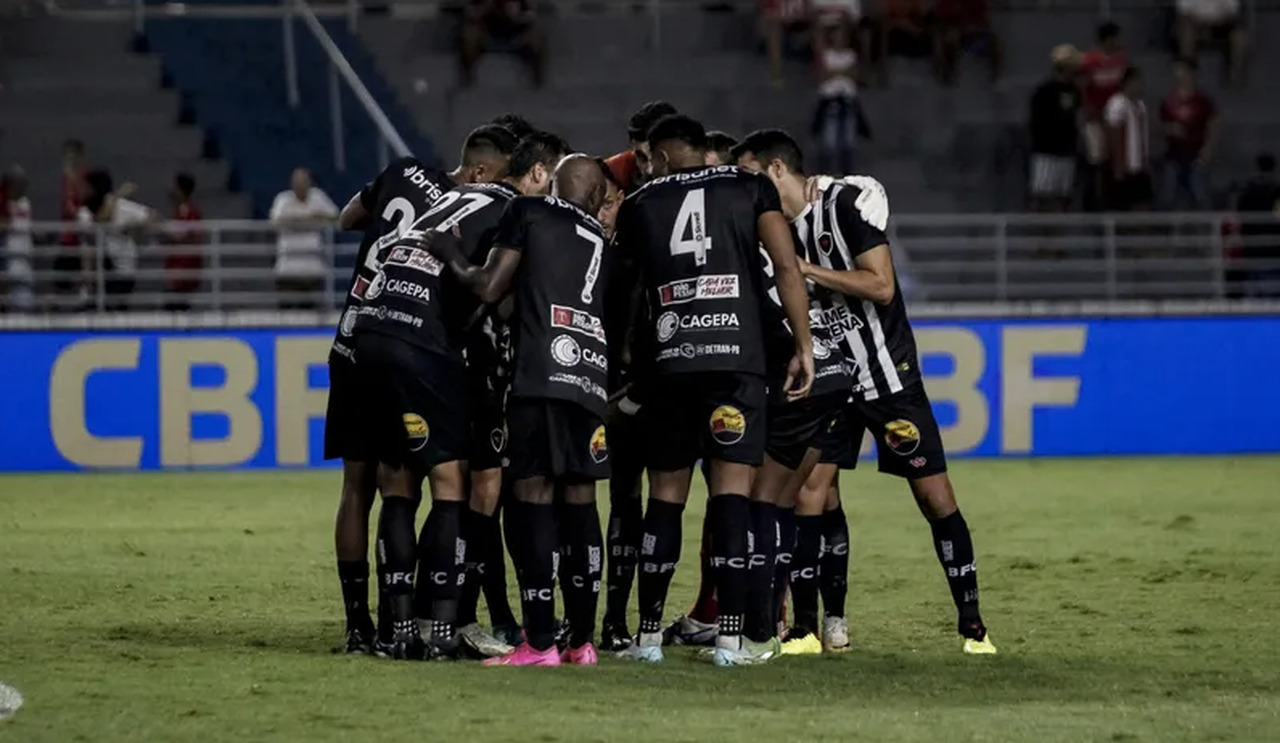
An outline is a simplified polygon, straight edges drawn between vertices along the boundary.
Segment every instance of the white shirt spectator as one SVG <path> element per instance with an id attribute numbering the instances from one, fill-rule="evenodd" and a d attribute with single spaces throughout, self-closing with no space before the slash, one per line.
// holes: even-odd
<path id="1" fill-rule="evenodd" d="M 29 198 L 24 197 L 8 201 L 7 226 L 5 230 L 5 254 L 7 262 L 7 273 L 9 281 L 9 303 L 12 308 L 19 311 L 30 310 L 33 305 L 32 287 L 34 275 L 32 266 L 33 244 L 31 229 L 32 223 L 32 213 Z"/>
<path id="2" fill-rule="evenodd" d="M 312 187 L 308 190 L 305 200 L 301 199 L 291 190 L 282 191 L 276 196 L 268 216 L 272 222 L 283 223 L 278 237 L 275 270 L 277 276 L 306 278 L 323 277 L 330 269 L 324 250 L 324 232 L 320 227 L 321 223 L 338 217 L 338 208 L 320 188 Z M 311 224 L 299 225 L 299 221 L 307 221 Z"/>
<path id="3" fill-rule="evenodd" d="M 110 220 L 106 223 L 107 227 L 104 237 L 104 250 L 114 266 L 112 273 L 124 277 L 131 277 L 136 273 L 138 256 L 138 247 L 131 231 L 146 224 L 151 221 L 153 212 L 149 207 L 125 198 L 115 198 Z M 78 213 L 78 221 L 86 225 L 94 223 L 93 214 L 86 208 L 82 207 Z"/>
<path id="4" fill-rule="evenodd" d="M 1239 14 L 1239 0 L 1176 0 L 1176 9 L 1178 14 L 1204 24 L 1220 24 L 1235 19 Z"/>
<path id="5" fill-rule="evenodd" d="M 1104 120 L 1109 126 L 1122 128 L 1125 146 L 1123 166 L 1124 172 L 1131 174 L 1145 173 L 1148 169 L 1149 157 L 1149 140 L 1147 111 L 1144 101 L 1131 99 L 1122 93 L 1116 93 L 1108 102 L 1104 110 Z"/>
<path id="6" fill-rule="evenodd" d="M 815 14 L 823 25 L 834 24 L 843 18 L 851 23 L 856 23 L 860 20 L 862 13 L 862 5 L 861 0 L 813 0 L 812 7 Z"/>
<path id="7" fill-rule="evenodd" d="M 857 86 L 853 79 L 857 63 L 857 54 L 852 48 L 827 48 L 822 53 L 822 61 L 824 72 L 829 76 L 820 83 L 818 90 L 819 96 L 823 98 L 854 98 L 857 94 Z"/>

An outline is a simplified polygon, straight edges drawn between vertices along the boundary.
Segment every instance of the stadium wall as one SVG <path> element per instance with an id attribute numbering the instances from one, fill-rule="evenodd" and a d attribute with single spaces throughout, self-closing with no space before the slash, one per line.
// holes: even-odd
<path id="1" fill-rule="evenodd" d="M 924 374 L 952 456 L 1064 456 L 1280 452 L 1280 316 L 1242 317 L 928 321 L 916 323 Z M 114 332 L 8 332 L 0 335 L 0 471 L 59 471 L 89 469 L 258 468 L 322 466 L 322 433 L 328 381 L 326 365 L 331 329 L 275 329 Z"/>

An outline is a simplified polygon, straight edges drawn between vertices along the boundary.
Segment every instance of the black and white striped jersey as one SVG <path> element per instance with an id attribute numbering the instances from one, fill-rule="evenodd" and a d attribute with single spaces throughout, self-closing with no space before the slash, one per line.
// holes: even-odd
<path id="1" fill-rule="evenodd" d="M 895 289 L 892 301 L 884 306 L 817 286 L 813 294 L 838 345 L 853 369 L 853 394 L 867 400 L 873 400 L 900 392 L 920 382 L 917 347 L 907 315 L 904 301 L 895 276 Z M 889 241 L 882 226 L 868 223 L 862 216 L 856 202 L 862 189 L 836 180 L 821 191 L 818 199 L 792 221 L 797 243 L 810 263 L 836 270 L 854 270 L 856 257 Z"/>

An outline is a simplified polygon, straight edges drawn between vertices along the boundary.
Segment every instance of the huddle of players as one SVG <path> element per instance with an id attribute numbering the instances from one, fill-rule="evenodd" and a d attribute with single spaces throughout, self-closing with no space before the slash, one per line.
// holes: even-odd
<path id="1" fill-rule="evenodd" d="M 453 173 L 432 173 L 410 158 L 394 163 L 344 208 L 342 226 L 367 230 L 334 347 L 325 455 L 344 458 L 344 483 L 335 536 L 347 618 L 347 650 L 403 658 L 454 658 L 467 646 L 497 665 L 595 664 L 595 617 L 604 553 L 594 485 L 612 474 L 605 646 L 635 660 L 662 661 L 664 602 L 680 553 L 682 517 L 695 461 L 702 459 L 710 497 L 704 529 L 704 599 L 714 596 L 715 608 L 701 610 L 716 665 L 759 664 L 780 654 L 778 593 L 789 583 L 798 625 L 786 634 L 791 652 L 822 652 L 816 625 L 823 520 L 838 465 L 853 466 L 864 428 L 880 441 L 881 470 L 905 476 L 927 518 L 957 606 L 966 652 L 994 652 L 979 613 L 972 545 L 947 478 L 940 436 L 918 376 L 914 345 L 883 232 L 889 209 L 874 179 L 805 179 L 799 148 L 780 130 L 755 132 L 727 153 L 715 153 L 701 124 L 655 102 L 631 118 L 632 152 L 608 163 L 570 152 L 565 142 L 514 117 L 473 130 Z M 383 497 L 377 544 L 380 616 L 376 630 L 368 611 L 367 521 L 375 488 Z M 516 629 L 506 601 L 498 504 L 520 587 L 524 631 Z M 432 506 L 419 540 L 414 537 L 414 517 L 424 475 L 430 482 Z M 633 642 L 623 620 L 635 570 L 641 627 Z M 558 574 L 565 600 L 564 649 L 558 648 L 553 594 Z M 480 631 L 474 614 L 483 589 L 498 638 Z M 843 621 L 828 604 L 828 650 Z M 639 479 L 647 468 L 651 493 L 641 516 Z"/>

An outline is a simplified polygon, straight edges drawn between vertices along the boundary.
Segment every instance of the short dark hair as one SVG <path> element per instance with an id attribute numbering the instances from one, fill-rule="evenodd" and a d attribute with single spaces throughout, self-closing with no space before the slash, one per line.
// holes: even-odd
<path id="1" fill-rule="evenodd" d="M 88 193 L 84 201 L 84 206 L 91 212 L 96 214 L 101 208 L 106 196 L 114 190 L 113 179 L 108 171 L 101 169 L 94 169 L 85 174 L 84 181 L 88 188 Z"/>
<path id="2" fill-rule="evenodd" d="M 175 184 L 178 191 L 185 197 L 190 197 L 193 195 L 196 185 L 195 179 L 191 174 L 183 172 L 176 175 L 175 180 Z"/>
<path id="3" fill-rule="evenodd" d="M 1113 21 L 1106 21 L 1098 26 L 1097 33 L 1097 40 L 1101 42 L 1116 38 L 1120 35 L 1121 30 L 1118 24 Z"/>
<path id="4" fill-rule="evenodd" d="M 751 155 L 763 164 L 775 159 L 782 161 L 796 175 L 805 175 L 803 153 L 797 142 L 785 131 L 778 129 L 764 129 L 755 131 L 749 134 L 731 150 L 731 156 L 735 161 L 745 155 Z"/>
<path id="5" fill-rule="evenodd" d="M 518 139 L 511 131 L 504 126 L 495 124 L 484 124 L 473 129 L 464 140 L 463 147 L 464 154 L 485 149 L 498 154 L 509 155 L 515 150 Z"/>
<path id="6" fill-rule="evenodd" d="M 1274 173 L 1277 166 L 1276 156 L 1269 152 L 1263 152 L 1258 154 L 1255 160 L 1256 169 L 1263 173 Z"/>
<path id="7" fill-rule="evenodd" d="M 519 178 L 529 173 L 540 162 L 549 172 L 570 150 L 568 143 L 557 135 L 547 132 L 537 132 L 521 140 L 512 153 L 508 166 L 508 177 Z"/>
<path id="8" fill-rule="evenodd" d="M 734 146 L 737 144 L 737 139 L 724 131 L 714 130 L 707 133 L 706 137 L 708 150 L 729 154 Z"/>
<path id="9" fill-rule="evenodd" d="M 522 139 L 536 132 L 537 128 L 530 123 L 526 118 L 517 114 L 509 112 L 499 115 L 488 123 L 504 127 L 514 134 L 517 140 Z"/>
<path id="10" fill-rule="evenodd" d="M 680 114 L 671 114 L 660 119 L 649 130 L 647 139 L 650 147 L 655 149 L 661 143 L 671 141 L 679 141 L 697 150 L 705 151 L 709 145 L 705 128 L 701 123 L 686 115 Z"/>
<path id="11" fill-rule="evenodd" d="M 628 122 L 628 134 L 630 141 L 635 142 L 646 141 L 650 130 L 658 121 L 665 117 L 678 113 L 677 109 L 667 101 L 658 100 L 645 103 L 631 116 Z"/>

